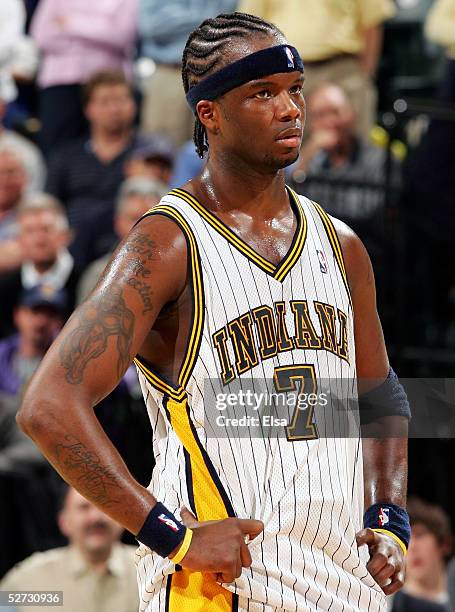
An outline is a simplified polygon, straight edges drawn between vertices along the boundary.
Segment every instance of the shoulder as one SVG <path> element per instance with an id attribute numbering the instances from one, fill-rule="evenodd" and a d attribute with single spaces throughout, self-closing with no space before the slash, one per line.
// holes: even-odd
<path id="1" fill-rule="evenodd" d="M 42 552 L 37 552 L 33 554 L 13 567 L 4 577 L 1 582 L 1 586 L 3 589 L 16 586 L 22 588 L 25 581 L 31 578 L 35 578 L 38 572 L 42 571 L 47 573 L 52 572 L 54 568 L 61 567 L 62 562 L 66 561 L 68 554 L 68 547 L 62 547 Z"/>

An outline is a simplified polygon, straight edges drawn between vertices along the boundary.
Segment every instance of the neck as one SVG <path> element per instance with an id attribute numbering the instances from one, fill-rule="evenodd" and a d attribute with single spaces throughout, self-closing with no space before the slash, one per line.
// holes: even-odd
<path id="1" fill-rule="evenodd" d="M 44 347 L 35 343 L 31 340 L 20 335 L 20 339 L 18 348 L 18 352 L 20 356 L 26 359 L 32 359 L 36 357 L 40 357 L 44 355 L 48 347 Z"/>
<path id="2" fill-rule="evenodd" d="M 130 127 L 125 127 L 125 128 L 110 132 L 94 127 L 91 131 L 91 140 L 93 148 L 99 157 L 113 157 L 124 149 L 130 140 L 132 131 Z"/>
<path id="3" fill-rule="evenodd" d="M 283 170 L 265 172 L 248 166 L 243 161 L 229 156 L 218 155 L 209 157 L 206 167 L 196 182 L 203 192 L 204 199 L 208 196 L 211 207 L 218 210 L 226 212 L 236 209 L 240 209 L 245 212 L 253 210 L 257 213 L 260 209 L 262 217 L 276 217 L 278 207 L 288 205 L 288 199 L 285 187 L 285 178 Z"/>
<path id="4" fill-rule="evenodd" d="M 88 564 L 97 572 L 102 574 L 106 573 L 107 569 L 108 561 L 111 554 L 111 549 L 106 550 L 96 551 L 81 551 L 82 555 Z"/>
<path id="5" fill-rule="evenodd" d="M 437 568 L 428 575 L 419 579 L 414 579 L 410 577 L 406 579 L 406 590 L 409 594 L 429 600 L 438 600 L 441 595 L 447 591 L 447 577 L 444 567 Z"/>
<path id="6" fill-rule="evenodd" d="M 41 262 L 33 263 L 33 265 L 36 271 L 41 275 L 47 272 L 56 263 L 57 259 L 57 256 L 54 260 Z"/>

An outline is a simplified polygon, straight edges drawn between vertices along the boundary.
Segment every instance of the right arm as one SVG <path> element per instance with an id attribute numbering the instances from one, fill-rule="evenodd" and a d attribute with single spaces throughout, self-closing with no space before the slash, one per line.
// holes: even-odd
<path id="1" fill-rule="evenodd" d="M 18 423 L 34 441 L 64 479 L 84 496 L 133 533 L 138 533 L 154 501 L 150 493 L 133 479 L 120 456 L 105 434 L 94 414 L 94 406 L 115 388 L 141 346 L 163 305 L 177 298 L 186 283 L 186 248 L 183 237 L 172 222 L 162 218 L 153 217 L 144 220 L 134 229 L 117 250 L 105 273 L 92 294 L 74 313 L 44 358 L 28 389 L 18 416 Z M 134 288 L 135 279 L 145 283 L 152 302 L 152 308 L 145 309 L 140 293 Z"/>
<path id="2" fill-rule="evenodd" d="M 137 535 L 157 500 L 132 477 L 121 457 L 104 432 L 94 414 L 94 406 L 116 387 L 134 357 L 138 353 L 163 306 L 170 302 L 177 302 L 187 283 L 186 244 L 184 236 L 173 222 L 163 217 L 153 216 L 141 221 L 120 245 L 93 293 L 74 313 L 46 355 L 29 386 L 17 419 L 20 426 L 35 442 L 62 477 L 85 497 L 132 533 Z M 219 572 L 231 580 L 239 574 L 242 565 L 250 564 L 251 560 L 243 539 L 245 533 L 257 534 L 263 526 L 257 521 L 226 520 L 208 524 L 195 530 L 189 551 L 184 558 L 185 567 L 201 571 Z"/>

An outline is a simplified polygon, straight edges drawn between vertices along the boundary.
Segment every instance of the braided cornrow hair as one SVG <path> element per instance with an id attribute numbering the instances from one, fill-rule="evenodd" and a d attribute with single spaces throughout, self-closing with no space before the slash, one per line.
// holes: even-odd
<path id="1" fill-rule="evenodd" d="M 256 16 L 238 12 L 226 14 L 221 14 L 214 18 L 207 19 L 190 35 L 184 50 L 182 60 L 182 77 L 185 95 L 189 89 L 218 68 L 223 56 L 223 52 L 233 37 L 245 38 L 256 32 L 266 35 L 283 36 L 281 31 L 274 25 Z M 208 150 L 207 131 L 196 115 L 193 139 L 196 146 L 196 151 L 201 159 Z"/>

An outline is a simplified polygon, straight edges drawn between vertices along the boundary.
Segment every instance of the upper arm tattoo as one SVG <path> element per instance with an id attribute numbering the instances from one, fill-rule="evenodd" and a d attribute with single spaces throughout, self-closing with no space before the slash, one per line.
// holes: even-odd
<path id="1" fill-rule="evenodd" d="M 90 360 L 96 359 L 106 351 L 109 336 L 116 336 L 118 357 L 116 366 L 117 376 L 120 378 L 129 366 L 131 359 L 130 351 L 132 342 L 135 320 L 133 312 L 127 307 L 120 287 L 113 285 L 104 291 L 99 298 L 93 299 L 82 306 L 79 312 L 79 325 L 65 338 L 60 349 L 60 358 L 61 364 L 66 371 L 66 379 L 69 384 L 77 384 L 82 382 L 86 367 Z"/>

